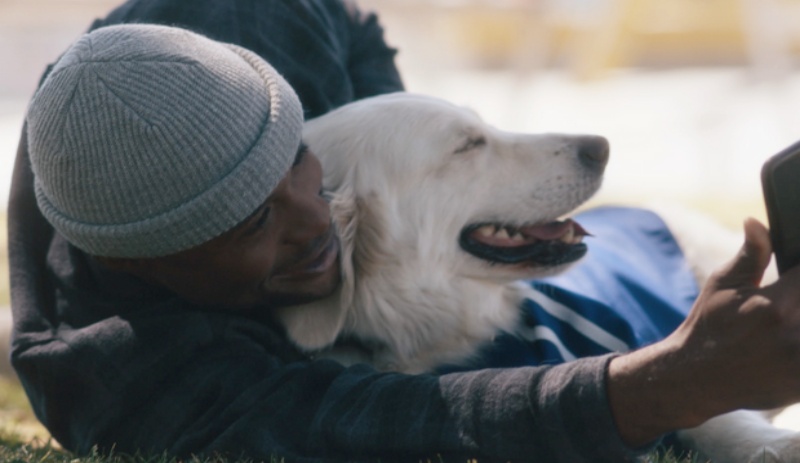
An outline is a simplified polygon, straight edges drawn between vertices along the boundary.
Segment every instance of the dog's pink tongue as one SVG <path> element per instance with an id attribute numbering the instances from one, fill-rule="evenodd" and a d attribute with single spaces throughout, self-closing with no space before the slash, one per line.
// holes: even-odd
<path id="1" fill-rule="evenodd" d="M 533 237 L 540 240 L 547 241 L 557 240 L 566 235 L 572 230 L 575 236 L 583 236 L 590 235 L 578 223 L 570 219 L 563 221 L 556 221 L 540 225 L 528 226 L 520 228 L 520 232 L 527 237 Z"/>

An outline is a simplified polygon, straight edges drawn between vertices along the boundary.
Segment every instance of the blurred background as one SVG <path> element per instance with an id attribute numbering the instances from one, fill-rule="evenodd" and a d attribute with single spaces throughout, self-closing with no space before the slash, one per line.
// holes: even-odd
<path id="1" fill-rule="evenodd" d="M 409 91 L 434 95 L 475 109 L 489 122 L 508 131 L 594 133 L 608 137 L 613 153 L 604 186 L 594 203 L 642 204 L 655 200 L 682 203 L 707 212 L 734 228 L 748 215 L 764 218 L 759 179 L 762 161 L 800 138 L 800 0 L 359 0 L 362 8 L 376 11 L 382 19 L 388 42 L 399 49 L 398 62 Z M 5 227 L 5 209 L 14 154 L 25 107 L 46 64 L 52 61 L 98 17 L 103 15 L 122 0 L 0 0 L 0 227 Z M 0 232 L 0 321 L 7 319 L 8 302 L 5 229 Z"/>
<path id="2" fill-rule="evenodd" d="M 598 201 L 638 201 L 656 198 L 687 202 L 708 210 L 738 227 L 744 212 L 760 213 L 759 168 L 764 159 L 800 137 L 800 0 L 467 0 L 360 0 L 361 7 L 379 12 L 389 42 L 399 49 L 398 62 L 410 91 L 431 94 L 474 108 L 490 123 L 508 130 L 600 133 L 611 140 L 612 158 L 605 186 Z M 103 15 L 121 0 L 0 0 L 0 135 L 0 202 L 5 205 L 12 160 L 24 109 L 44 68 L 98 16 Z"/>

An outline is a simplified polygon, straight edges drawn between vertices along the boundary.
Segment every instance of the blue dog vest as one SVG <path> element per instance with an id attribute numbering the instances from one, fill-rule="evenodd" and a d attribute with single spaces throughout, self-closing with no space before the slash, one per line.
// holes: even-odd
<path id="1" fill-rule="evenodd" d="M 673 236 L 665 224 L 656 214 L 642 209 L 619 207 L 601 207 L 578 214 L 575 218 L 592 236 L 584 239 L 589 249 L 584 259 L 563 274 L 547 279 L 519 282 L 525 298 L 520 308 L 524 325 L 517 335 L 501 334 L 481 350 L 480 355 L 467 365 L 444 367 L 441 372 L 490 367 L 507 367 L 563 363 L 576 358 L 629 350 L 658 341 L 673 331 L 687 315 L 699 293 L 696 281 Z"/>

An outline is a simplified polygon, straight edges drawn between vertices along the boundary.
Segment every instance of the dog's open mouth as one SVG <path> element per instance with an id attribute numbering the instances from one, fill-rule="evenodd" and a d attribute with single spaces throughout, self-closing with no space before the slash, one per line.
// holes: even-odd
<path id="1" fill-rule="evenodd" d="M 582 241 L 583 237 L 589 235 L 578 223 L 570 219 L 534 225 L 515 226 L 504 224 L 482 223 L 470 225 L 463 229 L 460 236 L 460 244 L 463 249 L 474 256 L 493 263 L 506 264 L 516 264 L 540 266 L 551 266 L 569 263 L 581 258 L 587 252 L 587 247 Z"/>

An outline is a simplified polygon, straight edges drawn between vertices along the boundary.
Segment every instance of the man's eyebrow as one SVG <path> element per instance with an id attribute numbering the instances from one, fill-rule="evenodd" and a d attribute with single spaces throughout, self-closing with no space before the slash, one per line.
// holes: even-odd
<path id="1" fill-rule="evenodd" d="M 269 208 L 266 201 L 246 218 L 240 222 L 239 226 L 245 229 L 245 234 L 251 234 L 256 230 L 259 223 L 264 220 L 269 211 Z M 299 164 L 308 150 L 308 146 L 301 142 L 292 165 L 293 167 Z M 255 224 L 247 228 L 247 224 L 251 224 Z"/>
<path id="2" fill-rule="evenodd" d="M 308 146 L 303 143 L 301 143 L 299 147 L 292 165 L 293 166 L 299 165 L 308 149 Z"/>

